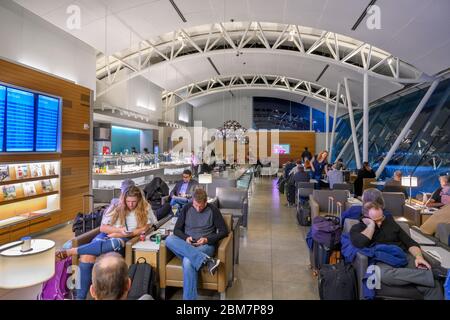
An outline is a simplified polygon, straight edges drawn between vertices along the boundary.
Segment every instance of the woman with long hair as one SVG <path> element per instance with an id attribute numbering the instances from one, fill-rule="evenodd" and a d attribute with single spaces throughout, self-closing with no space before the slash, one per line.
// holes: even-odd
<path id="1" fill-rule="evenodd" d="M 319 186 L 320 186 L 320 182 L 322 178 L 322 174 L 325 169 L 325 173 L 327 172 L 327 168 L 328 160 L 327 162 L 328 155 L 328 151 L 324 150 L 324 151 L 320 152 L 318 156 L 314 156 L 311 161 L 312 179 L 318 180 L 317 181 Z"/>
<path id="2" fill-rule="evenodd" d="M 91 284 L 92 269 L 97 257 L 108 252 L 117 252 L 124 255 L 125 243 L 132 238 L 149 229 L 151 225 L 156 224 L 157 220 L 150 206 L 143 196 L 142 192 L 138 187 L 132 186 L 123 192 L 120 197 L 119 202 L 103 219 L 100 228 L 100 232 L 90 243 L 77 247 L 57 252 L 57 259 L 63 259 L 70 256 L 79 255 L 80 259 L 79 267 L 80 269 L 80 287 L 77 291 L 77 299 L 84 300 Z"/>

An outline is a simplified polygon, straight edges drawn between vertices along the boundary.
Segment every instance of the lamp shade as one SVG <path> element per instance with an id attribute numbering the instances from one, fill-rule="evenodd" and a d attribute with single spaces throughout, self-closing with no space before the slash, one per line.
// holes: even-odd
<path id="1" fill-rule="evenodd" d="M 402 181 L 401 182 L 402 186 L 409 187 L 416 187 L 418 186 L 418 182 L 417 177 L 405 176 L 407 177 L 402 177 Z"/>
<path id="2" fill-rule="evenodd" d="M 18 244 L 10 249 L 2 250 L 15 244 L 10 243 L 0 247 L 0 288 L 11 289 L 15 289 L 33 286 L 48 280 L 55 274 L 55 242 L 50 240 L 38 239 L 33 239 L 31 242 L 31 250 L 27 252 L 21 252 L 21 248 L 20 241 L 16 242 Z"/>
<path id="3" fill-rule="evenodd" d="M 212 183 L 212 175 L 210 174 L 199 174 L 198 177 L 198 182 L 201 184 L 208 184 Z"/>

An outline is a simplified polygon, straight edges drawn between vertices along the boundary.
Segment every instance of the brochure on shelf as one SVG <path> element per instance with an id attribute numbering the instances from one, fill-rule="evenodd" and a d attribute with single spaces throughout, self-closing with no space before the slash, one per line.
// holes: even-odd
<path id="1" fill-rule="evenodd" d="M 42 165 L 40 164 L 30 164 L 31 177 L 39 177 L 43 176 L 42 167 Z"/>
<path id="2" fill-rule="evenodd" d="M 29 183 L 24 183 L 23 186 L 25 196 L 32 196 L 37 194 L 35 186 L 33 182 L 27 182 Z"/>
<path id="3" fill-rule="evenodd" d="M 9 174 L 9 166 L 7 165 L 1 165 L 0 168 L 0 181 L 10 180 L 9 179 L 10 175 Z"/>
<path id="4" fill-rule="evenodd" d="M 56 175 L 56 171 L 55 167 L 53 163 L 47 163 L 49 164 L 45 164 L 45 167 L 46 175 Z"/>
<path id="5" fill-rule="evenodd" d="M 41 182 L 42 188 L 44 192 L 51 192 L 53 191 L 53 187 L 51 181 L 49 180 L 42 180 Z"/>
<path id="6" fill-rule="evenodd" d="M 17 165 L 16 168 L 16 178 L 19 179 L 27 178 L 28 176 L 28 165 Z"/>
<path id="7" fill-rule="evenodd" d="M 11 200 L 16 198 L 16 189 L 14 185 L 6 185 L 2 187 L 4 198 L 4 200 Z"/>

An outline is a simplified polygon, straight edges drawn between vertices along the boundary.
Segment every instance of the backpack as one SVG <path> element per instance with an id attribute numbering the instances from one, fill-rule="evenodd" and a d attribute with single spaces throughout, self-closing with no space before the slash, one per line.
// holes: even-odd
<path id="1" fill-rule="evenodd" d="M 330 249 L 334 249 L 336 247 L 340 244 L 341 232 L 340 221 L 339 217 L 327 215 L 328 216 L 317 216 L 313 218 L 312 225 L 312 238 L 320 244 L 324 245 Z"/>
<path id="2" fill-rule="evenodd" d="M 66 259 L 55 262 L 55 273 L 52 278 L 48 280 L 43 284 L 41 293 L 38 296 L 38 300 L 58 300 L 71 299 L 71 293 L 67 286 L 67 281 L 71 274 L 69 270 L 72 265 L 72 257 L 67 257 Z"/>
<path id="3" fill-rule="evenodd" d="M 319 279 L 318 283 L 319 289 L 319 295 L 321 300 L 357 300 L 357 282 L 354 268 L 350 264 L 346 265 L 342 262 L 337 264 L 326 264 L 322 266 L 319 272 Z"/>
<path id="4" fill-rule="evenodd" d="M 151 266 L 146 262 L 146 258 L 140 257 L 136 263 L 131 265 L 128 272 L 130 278 L 132 283 L 128 295 L 127 300 L 137 300 L 146 294 L 153 296 L 154 280 L 154 274 Z M 143 262 L 139 261 L 143 260 Z"/>
<path id="5" fill-rule="evenodd" d="M 84 214 L 79 212 L 74 219 L 72 227 L 72 230 L 75 234 L 75 236 L 78 236 L 94 229 L 100 226 L 105 210 L 109 207 L 109 205 L 105 205 L 98 208 L 93 212 L 88 214 Z"/>

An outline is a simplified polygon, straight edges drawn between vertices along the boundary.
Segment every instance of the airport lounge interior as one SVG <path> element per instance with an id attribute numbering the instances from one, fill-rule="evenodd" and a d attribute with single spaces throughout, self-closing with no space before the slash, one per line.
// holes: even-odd
<path id="1" fill-rule="evenodd" d="M 151 300 L 164 304 L 164 300 L 377 300 L 450 300 L 450 0 L 103 0 L 0 0 L 0 300 Z"/>

